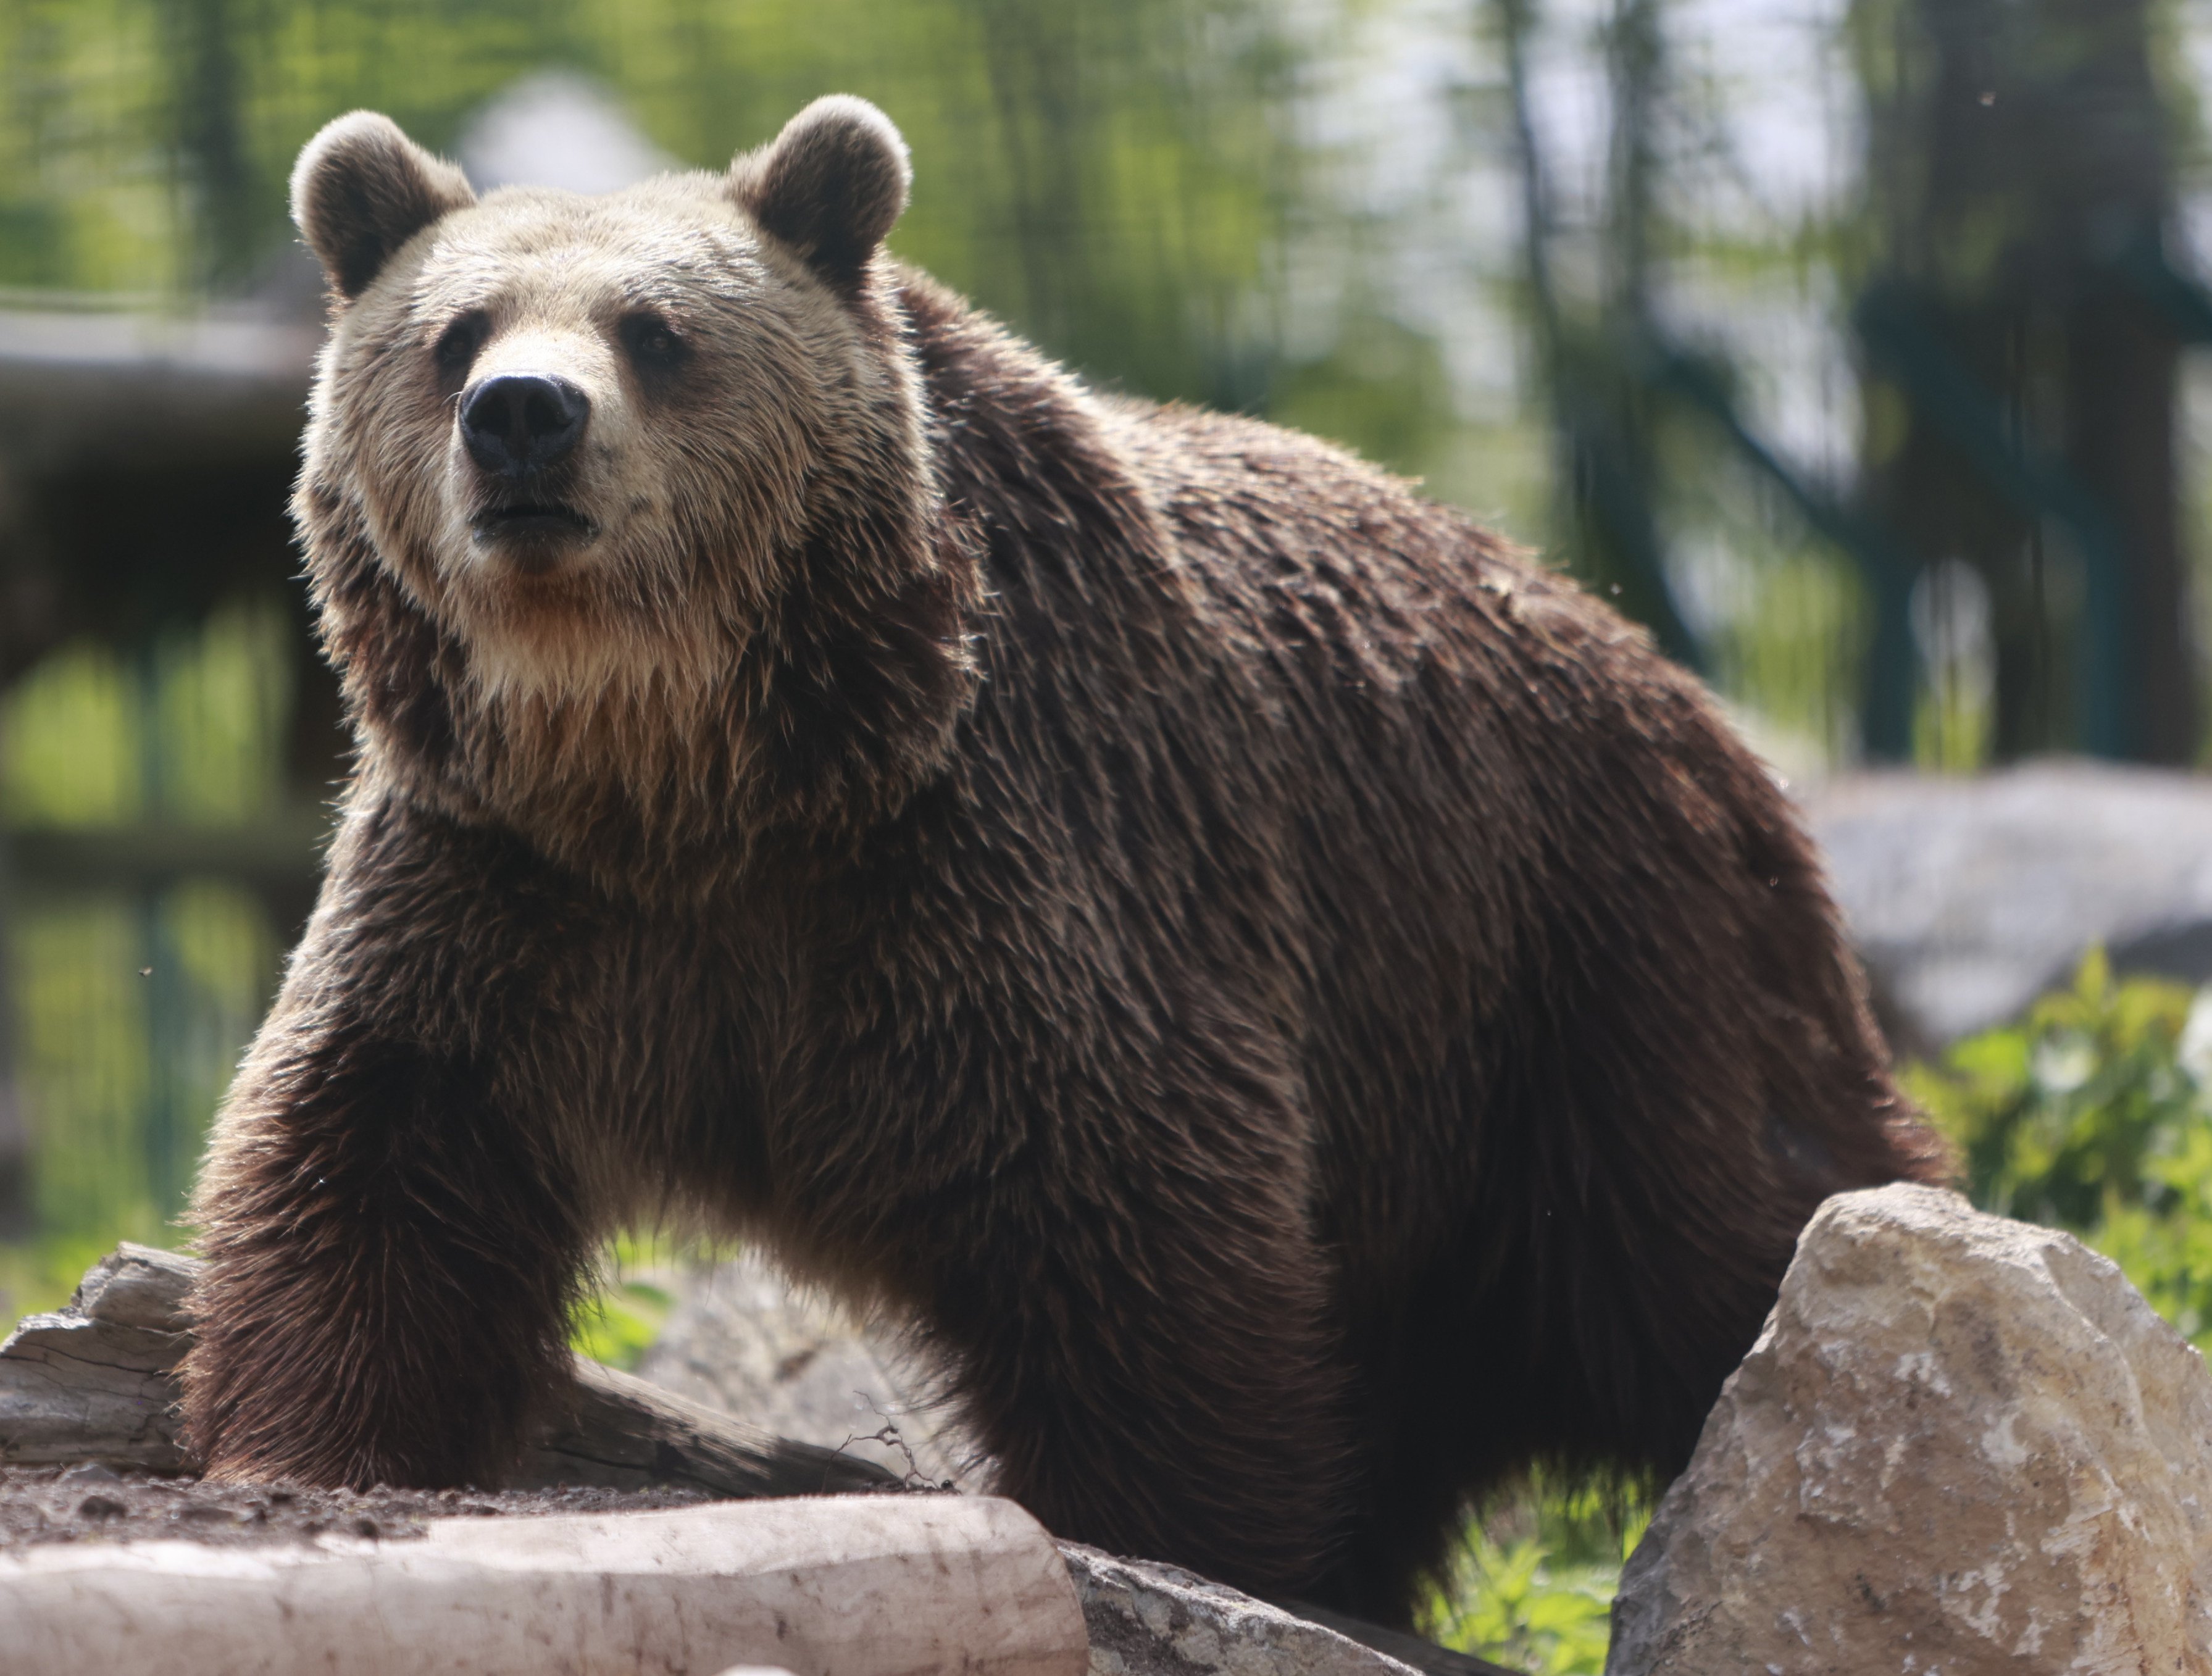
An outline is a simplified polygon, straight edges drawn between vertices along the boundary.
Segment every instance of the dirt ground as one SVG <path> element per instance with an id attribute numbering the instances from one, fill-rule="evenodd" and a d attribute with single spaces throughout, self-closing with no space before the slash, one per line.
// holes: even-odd
<path id="1" fill-rule="evenodd" d="M 283 1485 L 210 1485 L 200 1481 L 81 1465 L 69 1467 L 0 1467 L 0 1553 L 50 1542 L 184 1539 L 219 1545 L 249 1545 L 301 1541 L 326 1533 L 380 1539 L 403 1539 L 421 1535 L 430 1519 L 603 1513 L 694 1505 L 712 1498 L 689 1489 L 627 1491 L 579 1487 L 534 1491 L 415 1491 L 380 1488 L 356 1493 Z"/>

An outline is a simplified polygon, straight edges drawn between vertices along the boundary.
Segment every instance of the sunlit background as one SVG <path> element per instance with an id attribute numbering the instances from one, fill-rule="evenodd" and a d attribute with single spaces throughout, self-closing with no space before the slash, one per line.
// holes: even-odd
<path id="1" fill-rule="evenodd" d="M 337 112 L 380 107 L 488 185 L 519 179 L 599 191 L 667 166 L 719 167 L 821 92 L 856 91 L 889 111 L 913 145 L 916 192 L 892 244 L 1103 386 L 1246 410 L 1334 437 L 1473 510 L 1608 595 L 1710 681 L 1778 772 L 1802 784 L 1881 762 L 1954 774 L 2051 752 L 2196 766 L 2205 740 L 2202 566 L 2211 554 L 2211 196 L 2199 103 L 2212 64 L 2212 6 L 2164 0 L 0 0 L 0 1319 L 51 1299 L 118 1236 L 169 1242 L 206 1123 L 306 908 L 342 750 L 331 682 L 313 653 L 283 508 L 321 302 L 283 216 L 283 180 L 300 144 Z"/>

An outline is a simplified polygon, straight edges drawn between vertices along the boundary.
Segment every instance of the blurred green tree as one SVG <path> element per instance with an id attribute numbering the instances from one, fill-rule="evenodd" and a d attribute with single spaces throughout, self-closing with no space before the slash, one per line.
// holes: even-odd
<path id="1" fill-rule="evenodd" d="M 2062 749 L 2178 764 L 2195 761 L 2200 731 L 2198 683 L 2189 628 L 2177 427 L 2183 326 L 2159 301 L 2175 198 L 2172 117 L 2154 72 L 2161 10 L 2148 0 L 1856 0 L 1850 21 L 1869 100 L 1867 286 L 1856 316 L 1867 366 L 1865 482 L 1870 504 L 1927 567 L 1954 560 L 1970 567 L 1988 592 L 1994 669 L 1990 753 L 1998 761 Z"/>

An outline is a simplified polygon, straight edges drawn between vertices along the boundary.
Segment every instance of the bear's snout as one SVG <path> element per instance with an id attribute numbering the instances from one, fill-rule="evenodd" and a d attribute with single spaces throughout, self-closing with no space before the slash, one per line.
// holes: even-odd
<path id="1" fill-rule="evenodd" d="M 583 391 L 566 379 L 536 373 L 501 373 L 484 379 L 466 392 L 460 406 L 459 422 L 464 445 L 478 468 L 496 477 L 515 478 L 545 470 L 564 459 L 582 436 L 590 414 L 590 400 Z"/>

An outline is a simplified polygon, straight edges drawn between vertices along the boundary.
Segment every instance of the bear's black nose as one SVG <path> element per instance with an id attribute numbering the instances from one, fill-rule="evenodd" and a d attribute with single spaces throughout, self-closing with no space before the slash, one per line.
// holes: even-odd
<path id="1" fill-rule="evenodd" d="M 503 373 L 485 379 L 465 393 L 459 413 L 460 432 L 470 455 L 484 471 L 516 477 L 550 466 L 568 454 L 583 434 L 591 405 L 584 392 L 564 379 L 538 374 Z"/>

